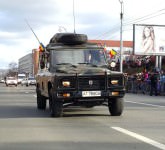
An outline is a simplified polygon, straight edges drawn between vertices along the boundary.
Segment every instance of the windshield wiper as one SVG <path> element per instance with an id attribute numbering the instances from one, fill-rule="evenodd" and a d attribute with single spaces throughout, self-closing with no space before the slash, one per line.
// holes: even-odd
<path id="1" fill-rule="evenodd" d="M 81 65 L 82 64 L 89 65 L 93 67 L 99 67 L 95 64 L 90 63 L 86 62 L 87 63 L 83 62 L 85 63 L 77 63 Z"/>
<path id="2" fill-rule="evenodd" d="M 55 65 L 61 66 L 59 65 L 68 65 L 72 67 L 76 67 L 76 66 L 70 63 L 59 63 Z"/>
<path id="3" fill-rule="evenodd" d="M 107 65 L 102 65 L 99 67 L 107 68 L 109 66 Z"/>
<path id="4" fill-rule="evenodd" d="M 77 63 L 80 64 L 87 64 L 87 65 L 91 63 L 85 62 L 81 63 Z"/>
<path id="5" fill-rule="evenodd" d="M 73 65 L 70 63 L 57 63 L 59 64 L 55 64 L 58 65 Z"/>

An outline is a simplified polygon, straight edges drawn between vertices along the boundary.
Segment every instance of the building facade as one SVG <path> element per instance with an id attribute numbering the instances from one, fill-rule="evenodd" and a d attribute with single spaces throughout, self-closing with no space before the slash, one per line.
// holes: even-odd
<path id="1" fill-rule="evenodd" d="M 22 57 L 18 60 L 18 73 L 24 73 L 28 76 L 33 76 L 34 72 L 33 74 L 33 64 L 32 53 L 30 53 Z"/>
<path id="2" fill-rule="evenodd" d="M 89 42 L 94 43 L 96 43 L 101 46 L 105 46 L 107 49 L 108 50 L 113 49 L 118 52 L 120 52 L 120 41 L 110 40 L 89 40 Z M 127 55 L 131 55 L 133 52 L 133 42 L 131 41 L 123 41 L 123 54 Z"/>
<path id="3" fill-rule="evenodd" d="M 33 76 L 36 76 L 37 72 L 38 74 L 39 60 L 39 49 L 33 49 L 32 52 L 33 66 Z"/>
<path id="4" fill-rule="evenodd" d="M 30 53 L 22 57 L 18 60 L 18 73 L 24 73 L 28 76 L 35 76 L 37 74 L 38 70 L 38 65 L 39 59 L 38 61 L 39 57 L 39 51 L 38 49 L 34 49 L 33 48 L 32 53 Z"/>

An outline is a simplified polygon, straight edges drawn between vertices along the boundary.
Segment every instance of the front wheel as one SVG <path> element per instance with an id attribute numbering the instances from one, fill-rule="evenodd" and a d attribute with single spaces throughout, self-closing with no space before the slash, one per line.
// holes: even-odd
<path id="1" fill-rule="evenodd" d="M 63 102 L 56 99 L 55 95 L 53 93 L 52 95 L 52 91 L 51 94 L 49 96 L 49 104 L 50 106 L 49 107 L 51 116 L 54 117 L 61 117 L 63 112 Z"/>
<path id="2" fill-rule="evenodd" d="M 46 98 L 45 97 L 41 95 L 41 91 L 39 90 L 37 90 L 37 108 L 43 110 L 47 109 L 46 108 Z"/>
<path id="3" fill-rule="evenodd" d="M 122 114 L 124 107 L 124 102 L 123 98 L 110 98 L 108 101 L 108 105 L 109 111 L 112 116 L 120 116 Z"/>

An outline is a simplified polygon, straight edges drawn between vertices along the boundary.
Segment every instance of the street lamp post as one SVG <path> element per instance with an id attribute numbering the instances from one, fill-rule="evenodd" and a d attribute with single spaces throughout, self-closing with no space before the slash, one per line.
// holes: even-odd
<path id="1" fill-rule="evenodd" d="M 123 28 L 122 30 L 123 22 L 123 0 L 119 0 L 119 1 L 121 5 L 121 9 L 120 18 L 121 22 L 120 29 L 120 72 L 123 72 L 123 43 L 122 36 Z"/>

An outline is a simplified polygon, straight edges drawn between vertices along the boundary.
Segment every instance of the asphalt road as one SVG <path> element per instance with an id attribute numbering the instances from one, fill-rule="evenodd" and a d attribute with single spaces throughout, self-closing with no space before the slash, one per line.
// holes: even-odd
<path id="1" fill-rule="evenodd" d="M 0 83 L 0 150 L 135 150 L 165 150 L 165 96 L 151 96 L 139 94 L 126 94 L 125 99 L 125 108 L 122 116 L 116 117 L 109 116 L 108 108 L 104 106 L 96 107 L 91 109 L 87 108 L 68 108 L 64 110 L 64 117 L 60 118 L 52 118 L 50 117 L 48 108 L 44 111 L 37 110 L 36 105 L 36 100 L 35 87 L 32 86 L 28 87 L 23 86 L 13 87 L 6 87 L 4 84 Z"/>

